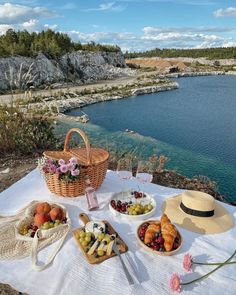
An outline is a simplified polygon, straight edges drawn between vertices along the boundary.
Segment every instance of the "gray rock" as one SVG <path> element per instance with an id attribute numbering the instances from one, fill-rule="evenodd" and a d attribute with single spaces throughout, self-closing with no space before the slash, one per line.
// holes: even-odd
<path id="1" fill-rule="evenodd" d="M 42 85 L 53 85 L 52 88 L 55 88 L 62 83 L 69 82 L 80 85 L 83 83 L 91 83 L 98 80 L 112 79 L 124 75 L 129 75 L 131 71 L 127 69 L 122 52 L 113 53 L 101 52 L 87 52 L 79 51 L 77 52 L 68 53 L 57 59 L 53 59 L 41 53 L 38 54 L 36 58 L 16 56 L 5 58 L 0 58 L 0 90 L 17 89 L 25 90 L 30 87 L 34 86 L 38 87 Z"/>

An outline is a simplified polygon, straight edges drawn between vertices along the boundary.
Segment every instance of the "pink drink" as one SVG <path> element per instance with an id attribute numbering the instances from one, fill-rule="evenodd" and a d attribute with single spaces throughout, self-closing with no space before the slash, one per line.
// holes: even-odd
<path id="1" fill-rule="evenodd" d="M 89 179 L 86 179 L 85 183 L 86 183 L 85 193 L 87 200 L 88 206 L 88 210 L 94 210 L 98 208 L 99 208 L 99 206 L 97 198 L 95 191 L 96 190 L 92 187 Z"/>

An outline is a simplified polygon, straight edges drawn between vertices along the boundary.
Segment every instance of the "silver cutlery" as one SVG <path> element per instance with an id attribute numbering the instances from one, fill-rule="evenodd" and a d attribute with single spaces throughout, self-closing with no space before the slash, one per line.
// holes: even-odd
<path id="1" fill-rule="evenodd" d="M 125 274 L 128 281 L 130 285 L 133 285 L 134 283 L 134 281 L 131 275 L 124 262 L 122 257 L 121 256 L 120 252 L 116 243 L 116 239 L 113 244 L 113 250 L 117 256 L 118 256 L 120 260 Z"/>

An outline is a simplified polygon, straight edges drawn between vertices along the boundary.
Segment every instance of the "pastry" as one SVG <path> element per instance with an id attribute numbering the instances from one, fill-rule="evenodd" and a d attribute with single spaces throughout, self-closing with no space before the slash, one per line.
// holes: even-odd
<path id="1" fill-rule="evenodd" d="M 164 247 L 166 251 L 170 251 L 173 249 L 173 245 L 176 237 L 177 236 L 177 232 L 176 228 L 170 221 L 168 217 L 164 214 L 163 215 L 161 218 L 161 230 L 162 236 L 164 240 Z"/>
<path id="2" fill-rule="evenodd" d="M 144 242 L 146 244 L 150 243 L 153 239 L 155 235 L 156 232 L 160 232 L 161 231 L 161 227 L 160 223 L 153 223 L 149 225 L 145 233 Z"/>

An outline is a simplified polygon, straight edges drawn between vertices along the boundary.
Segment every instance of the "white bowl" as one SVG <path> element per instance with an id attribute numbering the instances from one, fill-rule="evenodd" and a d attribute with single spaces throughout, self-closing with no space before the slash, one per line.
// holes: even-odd
<path id="1" fill-rule="evenodd" d="M 133 220 L 136 221 L 141 220 L 145 220 L 151 217 L 155 213 L 156 207 L 156 201 L 149 195 L 145 192 L 143 193 L 147 196 L 146 197 L 141 199 L 141 198 L 136 199 L 132 196 L 131 195 L 131 191 L 125 191 L 127 192 L 114 193 L 109 203 L 109 208 L 113 215 L 123 219 Z M 144 214 L 136 215 L 131 215 L 119 212 L 114 209 L 111 205 L 111 200 L 121 200 L 122 202 L 127 201 L 133 201 L 140 202 L 145 205 L 145 204 L 150 203 L 153 207 L 153 209 L 149 212 Z"/>

